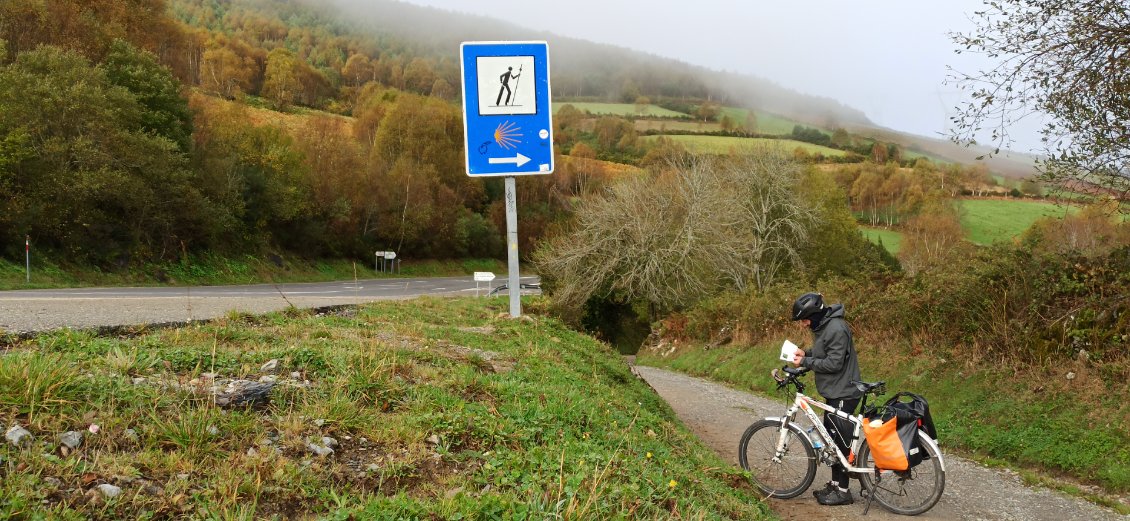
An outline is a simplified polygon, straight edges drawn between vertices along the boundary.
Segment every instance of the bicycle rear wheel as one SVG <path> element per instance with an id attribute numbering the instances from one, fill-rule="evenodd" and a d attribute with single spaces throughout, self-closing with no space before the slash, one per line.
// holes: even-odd
<path id="1" fill-rule="evenodd" d="M 885 508 L 897 514 L 906 515 L 918 515 L 932 508 L 940 498 L 945 486 L 945 474 L 942 456 L 928 436 L 920 430 L 918 434 L 921 448 L 927 451 L 928 459 L 924 459 L 920 464 L 906 471 L 876 471 L 861 475 L 861 481 L 866 491 Z M 856 464 L 861 467 L 874 467 L 874 462 L 868 446 L 865 442 L 860 448 Z"/>
<path id="2" fill-rule="evenodd" d="M 800 495 L 811 485 L 815 477 L 817 461 L 815 451 L 807 437 L 800 433 L 795 424 L 784 429 L 781 420 L 765 419 L 754 423 L 743 433 L 739 443 L 739 460 L 741 467 L 751 473 L 756 486 L 771 497 L 787 499 Z M 785 437 L 784 450 L 778 456 L 776 447 L 783 433 Z"/>

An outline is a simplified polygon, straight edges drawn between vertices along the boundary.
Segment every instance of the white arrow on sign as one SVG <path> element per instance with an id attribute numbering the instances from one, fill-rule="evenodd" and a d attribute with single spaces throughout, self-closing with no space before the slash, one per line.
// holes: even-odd
<path id="1" fill-rule="evenodd" d="M 501 164 L 512 163 L 519 167 L 520 167 L 530 161 L 530 158 L 518 152 L 515 157 L 508 157 L 498 158 L 492 157 L 487 160 L 491 164 Z"/>

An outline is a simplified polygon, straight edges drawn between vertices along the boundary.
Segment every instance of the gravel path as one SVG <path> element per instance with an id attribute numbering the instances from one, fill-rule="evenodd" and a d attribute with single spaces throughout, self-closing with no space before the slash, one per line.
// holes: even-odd
<path id="1" fill-rule="evenodd" d="M 938 504 L 917 519 L 958 520 L 1061 521 L 1076 520 L 1125 520 L 1129 518 L 1081 499 L 1071 497 L 1050 489 L 1026 487 L 1015 473 L 1005 470 L 988 468 L 957 456 L 946 454 L 946 488 Z M 785 408 L 783 400 L 770 400 L 702 379 L 650 367 L 634 366 L 635 373 L 641 377 L 667 401 L 683 423 L 705 443 L 732 464 L 737 465 L 737 443 L 744 430 L 758 418 L 781 415 Z M 865 506 L 859 498 L 857 481 L 853 481 L 853 492 L 857 500 L 854 505 L 833 507 L 819 505 L 809 491 L 791 500 L 768 500 L 774 511 L 784 520 L 847 520 L 861 517 Z M 875 502 L 866 518 L 877 520 L 899 520 L 907 517 L 891 514 Z M 830 479 L 830 470 L 822 465 L 813 487 L 818 488 Z"/>

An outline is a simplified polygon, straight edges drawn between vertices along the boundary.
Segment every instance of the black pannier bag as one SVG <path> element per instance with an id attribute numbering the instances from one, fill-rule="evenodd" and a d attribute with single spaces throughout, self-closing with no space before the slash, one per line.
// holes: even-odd
<path id="1" fill-rule="evenodd" d="M 929 409 L 927 400 L 922 396 L 908 392 L 899 392 L 884 403 L 884 418 L 892 417 L 897 418 L 899 436 L 907 450 L 909 464 L 912 468 L 928 457 L 927 451 L 920 444 L 916 433 L 920 428 L 933 440 L 937 440 L 936 430 Z"/>

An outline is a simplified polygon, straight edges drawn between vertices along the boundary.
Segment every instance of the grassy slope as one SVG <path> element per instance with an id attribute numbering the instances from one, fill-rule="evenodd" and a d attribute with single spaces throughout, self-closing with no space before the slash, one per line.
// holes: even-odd
<path id="1" fill-rule="evenodd" d="M 759 146 L 781 146 L 791 151 L 798 147 L 811 154 L 819 153 L 828 156 L 840 156 L 845 155 L 843 151 L 804 142 L 786 139 L 748 138 L 721 136 L 693 135 L 668 135 L 667 137 L 686 146 L 689 150 L 710 153 L 727 153 L 733 149 L 739 150 Z M 645 136 L 644 139 L 653 140 L 658 136 Z"/>
<path id="2" fill-rule="evenodd" d="M 962 225 L 971 241 L 978 244 L 990 244 L 997 241 L 1010 239 L 1019 235 L 1038 219 L 1046 216 L 1063 217 L 1065 209 L 1052 203 L 1016 200 L 976 199 L 963 199 L 961 203 L 962 211 Z M 1073 207 L 1067 211 L 1074 211 Z"/>
<path id="3" fill-rule="evenodd" d="M 860 230 L 864 237 L 874 243 L 883 245 L 888 252 L 897 255 L 901 247 L 902 237 L 902 233 L 895 231 L 882 228 L 873 228 L 860 226 Z"/>
<path id="4" fill-rule="evenodd" d="M 688 114 L 672 111 L 650 104 L 643 113 L 638 112 L 634 104 L 582 102 L 554 102 L 555 111 L 565 104 L 569 104 L 582 111 L 587 111 L 593 114 L 603 114 L 623 116 L 668 117 L 689 117 Z M 761 134 L 778 135 L 788 135 L 792 133 L 794 126 L 802 123 L 785 117 L 755 109 L 758 127 L 756 131 Z M 676 130 L 705 131 L 718 131 L 722 127 L 717 123 L 702 123 L 691 121 L 646 121 L 637 123 L 638 130 L 654 130 L 664 126 L 669 129 Z M 736 125 L 744 125 L 749 108 L 723 107 L 721 113 L 729 116 Z"/>
<path id="5" fill-rule="evenodd" d="M 1041 217 L 1062 217 L 1065 211 L 1072 213 L 1078 211 L 1077 207 L 1066 207 L 1046 202 L 1004 199 L 963 199 L 959 202 L 962 214 L 961 223 L 968 240 L 977 244 L 986 245 L 1001 241 L 1011 240 L 1019 236 Z M 898 231 L 879 228 L 861 228 L 866 238 L 877 244 L 882 237 L 883 245 L 892 253 L 897 255 L 903 236 Z"/>
<path id="6" fill-rule="evenodd" d="M 589 112 L 596 115 L 638 116 L 661 117 L 689 117 L 689 115 L 684 113 L 673 111 L 654 105 L 647 105 L 645 109 L 641 112 L 637 110 L 636 105 L 623 103 L 602 103 L 580 102 L 553 102 L 553 109 L 555 113 L 560 107 L 567 104 L 572 106 L 582 112 Z"/>
<path id="7" fill-rule="evenodd" d="M 0 355 L 0 419 L 25 425 L 38 440 L 21 451 L 6 443 L 0 446 L 0 517 L 44 517 L 57 519 L 174 517 L 188 515 L 206 518 L 315 517 L 377 519 L 618 519 L 756 519 L 768 517 L 747 479 L 699 443 L 675 418 L 671 410 L 608 347 L 547 318 L 503 319 L 504 299 L 421 299 L 318 315 L 296 310 L 257 317 L 237 316 L 193 327 L 145 332 L 128 339 L 62 331 L 15 344 Z M 258 409 L 220 410 L 206 396 L 208 377 L 259 379 L 263 362 L 279 359 L 279 380 L 268 406 Z M 66 455 L 57 448 L 56 434 L 80 429 L 87 433 L 80 451 Z M 306 448 L 307 440 L 320 441 L 327 435 L 341 443 L 331 456 L 315 456 Z M 122 495 L 108 503 L 87 492 L 103 482 L 122 487 Z M 85 430 L 93 423 L 101 427 L 97 435 Z M 541 305 L 527 300 L 527 312 Z"/>
<path id="8" fill-rule="evenodd" d="M 865 321 L 858 317 L 853 320 L 863 377 L 869 381 L 886 380 L 891 392 L 907 390 L 927 397 L 945 450 L 957 449 L 986 461 L 1037 469 L 1097 483 L 1116 494 L 1130 492 L 1130 408 L 1119 392 L 1111 392 L 1085 363 L 1070 363 L 1042 370 L 996 367 L 969 361 L 923 356 L 910 340 L 892 339 L 881 334 L 870 334 L 863 328 Z M 807 331 L 792 330 L 773 340 L 748 346 L 733 345 L 706 349 L 696 346 L 684 347 L 668 359 L 642 352 L 636 363 L 671 368 L 768 394 L 775 393 L 768 371 L 780 365 L 775 356 L 782 338 L 809 340 Z M 1075 486 L 1047 479 L 1045 474 L 1023 471 L 1027 480 L 1046 483 L 1078 494 L 1087 495 Z M 1101 494 L 1090 498 L 1129 512 Z M 1074 381 L 1063 377 L 1069 371 L 1076 373 Z"/>
<path id="9" fill-rule="evenodd" d="M 788 135 L 792 134 L 794 126 L 799 125 L 811 127 L 811 125 L 805 125 L 794 120 L 774 114 L 758 110 L 753 110 L 757 120 L 757 125 L 756 132 L 761 134 L 776 135 Z M 744 125 L 749 109 L 730 107 L 722 107 L 722 114 L 727 115 L 733 120 L 736 125 Z"/>

